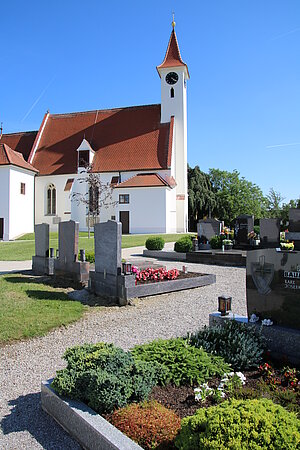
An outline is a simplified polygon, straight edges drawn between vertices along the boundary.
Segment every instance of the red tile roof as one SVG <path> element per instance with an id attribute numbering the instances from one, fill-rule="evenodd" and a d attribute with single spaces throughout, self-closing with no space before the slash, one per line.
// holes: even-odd
<path id="1" fill-rule="evenodd" d="M 0 142 L 0 165 L 12 165 L 20 167 L 31 171 L 38 172 L 38 170 L 32 166 L 32 165 L 25 161 L 23 155 L 20 153 L 13 150 L 6 144 L 1 144 Z"/>
<path id="2" fill-rule="evenodd" d="M 174 119 L 169 123 L 160 123 L 161 110 L 160 105 L 141 106 L 107 110 L 101 110 L 64 114 L 50 114 L 47 121 L 32 163 L 39 170 L 41 175 L 60 174 L 69 174 L 77 172 L 77 160 L 78 156 L 77 149 L 84 138 L 88 141 L 95 152 L 93 163 L 95 172 L 103 172 L 168 169 L 171 164 L 171 157 Z"/>
<path id="3" fill-rule="evenodd" d="M 173 177 L 167 177 L 168 181 L 166 180 L 158 174 L 154 173 L 148 173 L 144 174 L 138 174 L 119 184 L 114 188 L 122 188 L 145 187 L 162 187 L 160 186 L 175 187 L 176 183 Z"/>
<path id="4" fill-rule="evenodd" d="M 161 68 L 167 68 L 172 67 L 185 66 L 187 70 L 188 75 L 189 75 L 187 66 L 182 60 L 179 48 L 176 34 L 174 28 L 171 33 L 170 39 L 168 45 L 164 60 L 158 67 L 157 65 L 157 70 Z"/>
<path id="5" fill-rule="evenodd" d="M 0 144 L 4 143 L 8 145 L 12 149 L 18 152 L 23 154 L 25 160 L 27 161 L 38 131 L 31 131 L 29 132 L 22 132 L 7 134 L 3 134 L 0 140 Z"/>

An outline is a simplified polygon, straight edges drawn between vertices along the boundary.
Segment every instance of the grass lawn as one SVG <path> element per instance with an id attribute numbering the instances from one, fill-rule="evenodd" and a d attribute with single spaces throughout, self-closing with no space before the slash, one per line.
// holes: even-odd
<path id="1" fill-rule="evenodd" d="M 38 278 L 15 274 L 5 275 L 0 277 L 0 343 L 26 338 L 43 335 L 53 328 L 68 324 L 77 320 L 82 316 L 86 308 L 80 302 L 69 300 L 65 290 L 61 288 L 57 288 L 38 282 Z"/>
<path id="2" fill-rule="evenodd" d="M 0 242 L 0 261 L 15 261 L 30 260 L 34 254 L 35 245 L 34 240 L 34 234 L 27 234 L 18 240 L 10 242 Z M 147 238 L 153 235 L 123 235 L 122 240 L 122 248 L 126 248 L 139 246 L 143 246 Z M 80 233 L 79 242 L 79 249 L 84 248 L 88 252 L 94 252 L 94 243 L 93 234 L 89 240 L 86 233 Z M 160 236 L 167 242 L 174 242 L 184 235 L 182 234 L 164 234 Z M 50 233 L 50 247 L 58 248 L 58 233 Z"/>

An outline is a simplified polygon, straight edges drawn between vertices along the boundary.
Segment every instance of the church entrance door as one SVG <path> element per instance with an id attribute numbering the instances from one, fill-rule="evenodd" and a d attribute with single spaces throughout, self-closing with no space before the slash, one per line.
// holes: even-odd
<path id="1" fill-rule="evenodd" d="M 0 218 L 0 239 L 3 239 L 4 229 L 4 219 L 2 218 Z"/>
<path id="2" fill-rule="evenodd" d="M 119 219 L 122 224 L 122 234 L 129 234 L 129 211 L 120 211 L 119 218 Z"/>

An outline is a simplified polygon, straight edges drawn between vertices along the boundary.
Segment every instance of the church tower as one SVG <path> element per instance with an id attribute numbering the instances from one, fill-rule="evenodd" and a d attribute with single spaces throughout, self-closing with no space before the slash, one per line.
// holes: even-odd
<path id="1" fill-rule="evenodd" d="M 175 23 L 173 18 L 172 27 L 173 27 L 164 60 L 157 68 L 161 81 L 161 123 L 170 122 L 172 115 L 174 119 L 173 149 L 171 174 L 175 179 L 177 184 L 176 189 L 176 210 L 177 232 L 188 232 L 188 197 L 187 174 L 187 81 L 189 78 L 189 73 L 187 65 L 183 62 L 181 57 L 175 30 Z"/>

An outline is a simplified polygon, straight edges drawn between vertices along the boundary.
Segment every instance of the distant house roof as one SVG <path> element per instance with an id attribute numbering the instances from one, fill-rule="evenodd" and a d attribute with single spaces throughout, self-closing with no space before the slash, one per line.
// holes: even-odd
<path id="1" fill-rule="evenodd" d="M 33 156 L 32 163 L 39 171 L 41 175 L 64 174 L 76 173 L 78 168 L 78 154 L 77 149 L 85 138 L 95 152 L 93 163 L 93 170 L 97 172 L 105 172 L 141 170 L 153 170 L 166 169 L 171 166 L 171 158 L 174 122 L 174 118 L 168 123 L 160 123 L 161 109 L 160 104 L 104 110 L 99 110 L 66 114 L 50 114 L 40 135 L 39 143 Z"/>
<path id="2" fill-rule="evenodd" d="M 166 176 L 167 180 L 163 178 L 163 177 L 156 173 L 142 173 L 134 176 L 123 182 L 118 184 L 115 188 L 122 188 L 145 187 L 161 187 L 163 186 L 172 187 L 172 188 L 176 186 L 176 183 L 173 177 L 167 177 Z"/>
<path id="3" fill-rule="evenodd" d="M 12 149 L 22 154 L 25 160 L 27 161 L 38 131 L 30 131 L 28 132 L 22 132 L 6 134 L 3 134 L 0 139 L 0 144 L 6 144 Z"/>
<path id="4" fill-rule="evenodd" d="M 13 150 L 6 144 L 1 144 L 0 142 L 0 166 L 5 165 L 12 165 L 26 169 L 34 172 L 38 172 L 39 171 L 26 161 L 24 159 L 23 155 L 20 153 Z"/>
<path id="5" fill-rule="evenodd" d="M 187 71 L 188 76 L 189 78 L 189 74 L 187 65 L 182 60 L 178 44 L 176 33 L 174 28 L 173 27 L 168 45 L 164 60 L 163 61 L 157 68 L 157 69 L 159 73 L 159 69 L 164 68 L 169 68 L 174 67 L 185 66 Z"/>

